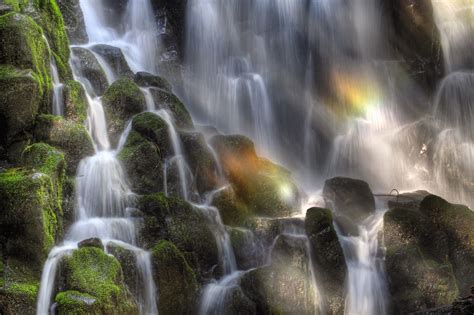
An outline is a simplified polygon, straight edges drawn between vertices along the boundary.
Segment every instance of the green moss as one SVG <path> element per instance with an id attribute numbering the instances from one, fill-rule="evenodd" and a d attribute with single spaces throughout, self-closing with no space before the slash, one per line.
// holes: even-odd
<path id="1" fill-rule="evenodd" d="M 57 310 L 58 314 L 80 315 L 91 314 L 100 314 L 96 301 L 97 300 L 94 296 L 76 291 L 70 290 L 72 291 L 67 291 L 58 293 L 55 298 L 55 302 L 57 303 Z"/>
<path id="2" fill-rule="evenodd" d="M 212 204 L 219 210 L 222 220 L 225 225 L 236 226 L 246 226 L 250 217 L 252 216 L 252 214 L 244 202 L 235 194 L 234 190 L 230 187 L 215 196 Z"/>
<path id="3" fill-rule="evenodd" d="M 9 286 L 8 291 L 13 292 L 11 293 L 21 294 L 25 295 L 32 299 L 36 299 L 38 292 L 39 288 L 39 284 L 38 283 L 32 284 L 18 283 L 14 283 Z"/>
<path id="4" fill-rule="evenodd" d="M 29 0 L 4 0 L 4 3 L 11 6 L 14 11 L 19 12 L 27 8 L 29 3 Z"/>
<path id="5" fill-rule="evenodd" d="M 167 241 L 162 240 L 152 248 L 152 256 L 155 273 L 155 281 L 160 291 L 159 300 L 159 312 L 163 314 L 180 314 L 189 313 L 192 309 L 193 311 L 197 296 L 197 283 L 196 276 L 186 260 L 184 256 L 174 244 Z"/>
<path id="6" fill-rule="evenodd" d="M 66 118 L 72 120 L 77 123 L 83 123 L 87 118 L 87 114 L 88 106 L 84 90 L 82 85 L 78 81 L 70 80 L 66 82 L 65 94 L 64 92 L 65 98 L 66 113 L 65 116 Z"/>

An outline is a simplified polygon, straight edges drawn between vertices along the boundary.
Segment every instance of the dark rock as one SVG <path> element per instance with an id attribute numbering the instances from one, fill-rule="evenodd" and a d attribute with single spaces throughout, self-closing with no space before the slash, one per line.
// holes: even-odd
<path id="1" fill-rule="evenodd" d="M 319 208 L 310 208 L 306 214 L 305 225 L 306 233 L 309 239 L 316 270 L 318 285 L 321 289 L 322 299 L 323 303 L 331 314 L 341 314 L 344 312 L 345 298 L 345 280 L 347 268 L 343 251 L 333 224 L 333 218 L 330 210 Z"/>
<path id="2" fill-rule="evenodd" d="M 170 83 L 165 79 L 159 76 L 154 75 L 146 72 L 137 72 L 135 75 L 134 79 L 136 84 L 143 87 L 152 87 L 165 90 L 165 91 L 170 92 L 172 91 L 172 87 Z"/>
<path id="3" fill-rule="evenodd" d="M 193 126 L 193 122 L 191 117 L 185 106 L 177 96 L 164 90 L 155 88 L 151 88 L 150 90 L 155 102 L 156 107 L 160 109 L 167 109 L 171 112 L 177 127 L 184 129 L 191 129 Z"/>
<path id="4" fill-rule="evenodd" d="M 85 48 L 77 47 L 73 47 L 72 50 L 71 61 L 80 72 L 80 75 L 85 78 L 89 81 L 96 95 L 100 96 L 104 94 L 108 86 L 107 76 L 92 52 Z"/>
<path id="5" fill-rule="evenodd" d="M 83 13 L 80 7 L 80 0 L 58 0 L 57 2 L 63 16 L 67 33 L 70 40 L 73 44 L 84 44 L 88 43 L 88 37 L 85 26 Z"/>
<path id="6" fill-rule="evenodd" d="M 121 266 L 123 271 L 124 281 L 129 290 L 135 297 L 139 295 L 143 290 L 143 279 L 140 278 L 140 272 L 138 268 L 136 253 L 129 249 L 125 248 L 119 244 L 110 241 L 107 245 L 107 252 L 115 257 L 119 262 Z"/>
<path id="7" fill-rule="evenodd" d="M 102 57 L 108 64 L 112 69 L 117 77 L 124 76 L 129 78 L 133 78 L 133 72 L 131 71 L 129 66 L 121 49 L 116 47 L 111 46 L 102 44 L 98 44 L 100 45 L 95 45 L 90 49 Z"/>
<path id="8" fill-rule="evenodd" d="M 102 98 L 102 101 L 106 118 L 109 138 L 113 147 L 117 145 L 121 135 L 125 128 L 128 121 L 135 115 L 145 110 L 146 106 L 144 95 L 137 85 L 130 79 L 126 78 L 122 78 L 117 80 L 111 85 L 107 89 Z"/>
<path id="9" fill-rule="evenodd" d="M 248 270 L 257 266 L 263 265 L 265 261 L 266 255 L 266 249 L 271 243 L 264 244 L 263 240 L 251 230 L 242 228 L 228 228 L 229 235 L 232 245 L 237 265 L 239 270 Z"/>
<path id="10" fill-rule="evenodd" d="M 413 210 L 418 210 L 421 203 L 424 198 L 429 195 L 429 192 L 421 190 L 417 191 L 416 191 L 408 193 L 404 193 L 394 197 L 389 200 L 388 203 L 389 208 L 401 208 Z"/>
<path id="11" fill-rule="evenodd" d="M 188 262 L 197 273 L 204 275 L 218 265 L 218 251 L 215 238 L 209 226 L 207 221 L 199 211 L 186 202 L 177 198 L 168 198 L 161 193 L 144 196 L 139 200 L 139 208 L 145 214 L 143 230 L 140 234 L 147 249 L 153 247 L 157 240 L 164 239 L 171 241 L 181 251 Z"/>
<path id="12" fill-rule="evenodd" d="M 254 269 L 244 274 L 241 280 L 241 286 L 243 291 L 256 305 L 257 309 L 257 313 L 266 314 L 273 314 L 277 313 L 290 314 L 315 314 L 317 302 L 316 300 L 317 290 L 312 279 L 310 260 L 306 248 L 306 239 L 304 238 L 287 235 L 280 235 L 276 241 L 272 253 L 272 263 L 268 266 Z"/>
<path id="13" fill-rule="evenodd" d="M 164 314 L 188 314 L 193 312 L 196 308 L 198 304 L 198 287 L 196 275 L 187 262 L 184 256 L 181 252 L 174 244 L 167 241 L 160 241 L 152 250 L 152 257 L 155 283 L 159 289 L 159 313 Z"/>
<path id="14" fill-rule="evenodd" d="M 99 238 L 89 238 L 91 239 L 82 240 L 82 241 L 78 243 L 78 248 L 89 247 L 93 247 L 98 248 L 102 250 L 104 250 L 104 246 L 102 242 Z"/>
<path id="15" fill-rule="evenodd" d="M 369 185 L 363 181 L 349 178 L 339 177 L 326 180 L 323 191 L 323 196 L 328 208 L 333 208 L 338 215 L 344 215 L 357 222 L 361 222 L 362 221 L 375 211 L 375 200 Z"/>

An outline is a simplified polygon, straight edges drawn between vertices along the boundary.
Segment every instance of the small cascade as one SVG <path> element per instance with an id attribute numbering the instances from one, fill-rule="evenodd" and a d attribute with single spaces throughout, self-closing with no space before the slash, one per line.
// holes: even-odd
<path id="1" fill-rule="evenodd" d="M 348 275 L 346 281 L 346 297 L 345 314 L 350 315 L 366 314 L 369 315 L 382 315 L 387 314 L 387 310 L 388 292 L 386 286 L 386 281 L 384 271 L 384 258 L 382 246 L 379 242 L 380 234 L 383 227 L 383 220 L 384 210 L 377 210 L 375 214 L 369 217 L 357 227 L 358 231 L 358 236 L 345 236 L 335 223 L 336 229 L 342 246 L 348 270 Z"/>
<path id="2" fill-rule="evenodd" d="M 65 84 L 61 83 L 56 62 L 54 55 L 51 49 L 47 39 L 43 34 L 43 37 L 47 45 L 48 51 L 50 55 L 50 71 L 53 82 L 53 96 L 52 103 L 53 105 L 52 110 L 52 114 L 59 116 L 64 116 L 64 85 Z"/>

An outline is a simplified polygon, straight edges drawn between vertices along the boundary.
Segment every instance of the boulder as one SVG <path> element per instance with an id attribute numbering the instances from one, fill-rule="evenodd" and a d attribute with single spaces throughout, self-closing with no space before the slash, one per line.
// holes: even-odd
<path id="1" fill-rule="evenodd" d="M 0 313 L 5 315 L 26 314 L 35 314 L 36 310 L 36 302 L 38 291 L 38 284 L 18 283 L 12 283 L 4 286 L 0 284 Z"/>
<path id="2" fill-rule="evenodd" d="M 121 78 L 114 82 L 106 91 L 102 98 L 102 102 L 106 118 L 109 136 L 112 146 L 116 146 L 119 140 L 121 134 L 124 130 L 128 121 L 136 114 L 140 113 L 146 109 L 145 99 L 143 93 L 133 81 L 127 78 Z"/>
<path id="3" fill-rule="evenodd" d="M 209 273 L 218 265 L 219 259 L 217 244 L 213 233 L 206 220 L 198 209 L 195 208 L 188 203 L 175 197 L 167 198 L 163 193 L 158 193 L 144 196 L 139 199 L 139 209 L 145 214 L 143 228 L 140 234 L 143 242 L 146 248 L 151 248 L 156 242 L 156 240 L 163 239 L 170 241 L 181 251 L 192 268 L 199 274 L 203 275 Z"/>
<path id="4" fill-rule="evenodd" d="M 228 232 L 236 260 L 237 265 L 239 270 L 248 270 L 257 266 L 265 264 L 266 249 L 265 245 L 262 239 L 251 230 L 243 228 L 228 228 Z"/>
<path id="5" fill-rule="evenodd" d="M 256 153 L 255 148 L 251 140 L 243 136 L 234 135 L 226 136 L 218 135 L 211 138 L 211 143 L 217 154 L 223 170 L 227 178 L 232 185 L 238 197 L 245 203 L 252 214 L 272 217 L 287 216 L 296 211 L 299 204 L 299 197 L 298 190 L 292 179 L 289 171 L 267 160 L 259 158 Z"/>
<path id="6" fill-rule="evenodd" d="M 106 74 L 100 65 L 93 53 L 89 50 L 85 48 L 78 47 L 74 47 L 70 50 L 72 51 L 71 61 L 74 65 L 79 71 L 81 76 L 88 80 L 93 90 L 97 96 L 101 96 L 106 90 L 109 84 L 108 83 Z"/>
<path id="7" fill-rule="evenodd" d="M 66 256 L 63 263 L 64 281 L 64 286 L 63 290 L 68 293 L 61 292 L 56 295 L 59 313 L 68 314 L 79 311 L 75 308 L 87 307 L 92 307 L 94 313 L 105 314 L 111 313 L 118 314 L 138 314 L 138 307 L 130 294 L 124 284 L 122 269 L 119 262 L 112 256 L 107 255 L 103 250 L 93 247 L 83 247 L 73 252 L 71 256 Z M 75 302 L 79 298 L 71 298 L 71 291 L 79 292 L 81 296 L 87 299 L 81 299 L 83 303 Z M 69 302 L 75 304 L 72 310 Z"/>
<path id="8" fill-rule="evenodd" d="M 133 72 L 131 71 L 129 66 L 121 49 L 116 47 L 111 46 L 102 44 L 91 46 L 91 50 L 102 57 L 112 69 L 117 77 L 123 77 L 133 78 L 134 76 Z"/>
<path id="9" fill-rule="evenodd" d="M 137 72 L 135 75 L 134 79 L 135 83 L 142 87 L 151 87 L 164 90 L 167 92 L 171 93 L 172 91 L 172 87 L 171 85 L 165 78 L 158 76 L 145 72 Z"/>
<path id="10" fill-rule="evenodd" d="M 106 246 L 107 252 L 115 257 L 119 262 L 122 268 L 124 277 L 124 282 L 127 287 L 134 297 L 139 296 L 143 291 L 143 284 L 141 281 L 139 268 L 137 264 L 137 254 L 130 249 L 126 248 L 120 244 L 113 242 L 109 242 Z"/>
<path id="11" fill-rule="evenodd" d="M 151 88 L 150 91 L 152 95 L 155 102 L 156 107 L 160 109 L 168 109 L 172 114 L 172 116 L 178 128 L 187 129 L 191 129 L 193 126 L 193 122 L 191 117 L 185 106 L 177 96 L 165 90 L 156 88 Z"/>
<path id="12" fill-rule="evenodd" d="M 233 187 L 229 186 L 225 188 L 218 191 L 214 196 L 212 201 L 212 205 L 216 207 L 219 211 L 223 222 L 225 225 L 234 226 L 246 226 L 248 222 L 251 217 L 251 213 L 246 205 L 237 195 Z"/>
<path id="13" fill-rule="evenodd" d="M 429 192 L 421 190 L 412 192 L 400 194 L 389 200 L 388 203 L 389 208 L 401 208 L 413 210 L 418 210 L 420 205 L 424 198 L 430 194 Z"/>
<path id="14" fill-rule="evenodd" d="M 184 256 L 181 252 L 173 243 L 163 240 L 155 245 L 152 250 L 152 262 L 153 266 L 155 283 L 159 289 L 159 314 L 185 314 L 192 313 L 196 308 L 198 301 L 198 286 L 196 276 L 194 272 L 187 262 Z"/>
<path id="15" fill-rule="evenodd" d="M 66 83 L 63 90 L 64 94 L 65 118 L 76 123 L 82 124 L 86 121 L 88 114 L 88 103 L 86 98 L 85 91 L 81 83 L 73 80 L 66 81 Z"/>
<path id="16" fill-rule="evenodd" d="M 91 137 L 83 125 L 69 121 L 57 116 L 47 115 L 40 115 L 37 119 L 34 133 L 35 137 L 38 141 L 42 141 L 51 145 L 57 148 L 63 152 L 67 163 L 67 175 L 75 175 L 80 161 L 85 157 L 93 155 L 94 151 L 94 146 Z"/>
<path id="17" fill-rule="evenodd" d="M 322 299 L 323 303 L 331 314 L 343 314 L 345 302 L 345 280 L 347 272 L 347 268 L 343 250 L 333 224 L 333 217 L 331 211 L 327 209 L 317 208 L 312 208 L 307 210 L 305 222 L 306 235 L 308 236 L 314 260 L 316 270 L 318 285 L 321 289 Z"/>
<path id="18" fill-rule="evenodd" d="M 327 206 L 334 209 L 335 213 L 346 216 L 356 222 L 361 222 L 375 211 L 375 199 L 369 186 L 365 181 L 348 178 L 338 177 L 326 180 L 323 190 L 323 196 Z"/>
<path id="19" fill-rule="evenodd" d="M 305 238 L 298 237 L 287 235 L 280 235 L 276 241 L 271 256 L 271 265 L 254 269 L 244 274 L 241 280 L 241 286 L 243 291 L 256 305 L 257 313 L 268 314 L 313 314 L 317 313 L 318 298 L 318 289 L 312 279 L 311 266 L 310 258 L 308 256 Z"/>

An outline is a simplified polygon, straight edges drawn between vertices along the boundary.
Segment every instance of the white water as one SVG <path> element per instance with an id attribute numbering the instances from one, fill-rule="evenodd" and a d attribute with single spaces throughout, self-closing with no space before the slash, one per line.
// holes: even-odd
<path id="1" fill-rule="evenodd" d="M 65 84 L 61 83 L 56 62 L 55 58 L 53 54 L 48 41 L 46 37 L 43 35 L 44 40 L 46 43 L 48 51 L 50 55 L 50 70 L 51 76 L 53 83 L 53 92 L 52 105 L 53 103 L 52 112 L 53 115 L 64 116 L 64 85 Z"/>
<path id="2" fill-rule="evenodd" d="M 105 246 L 110 242 L 118 244 L 126 249 L 131 250 L 135 255 L 140 277 L 141 289 L 137 298 L 140 314 L 158 314 L 156 297 L 157 291 L 153 280 L 150 254 L 135 246 L 136 242 L 136 229 L 133 220 L 127 217 L 127 208 L 133 200 L 133 195 L 128 186 L 125 173 L 116 157 L 121 147 L 114 151 L 110 151 L 110 145 L 107 133 L 105 117 L 100 97 L 94 96 L 90 82 L 81 75 L 81 70 L 76 67 L 74 60 L 77 56 L 71 55 L 71 65 L 75 79 L 81 82 L 85 88 L 87 99 L 89 104 L 87 126 L 96 146 L 96 154 L 81 161 L 76 178 L 77 187 L 76 196 L 77 201 L 76 212 L 76 221 L 72 226 L 64 241 L 64 245 L 56 247 L 52 250 L 44 267 L 37 307 L 37 315 L 43 315 L 48 314 L 55 283 L 56 270 L 63 256 L 71 253 L 77 246 L 78 242 L 88 238 L 97 237 L 101 239 Z M 141 34 L 143 25 L 148 23 L 155 24 L 151 13 L 149 1 L 136 0 L 130 2 L 127 8 L 127 27 L 130 31 L 123 38 L 121 44 L 127 46 L 126 55 L 135 62 L 134 66 L 142 70 L 155 71 L 154 62 L 151 66 L 150 51 L 137 50 L 137 45 L 142 45 L 144 40 L 148 43 L 150 34 Z M 81 7 L 84 11 L 88 35 L 91 40 L 113 38 L 116 32 L 94 19 L 105 13 L 100 1 L 81 0 Z M 113 81 L 112 71 L 104 60 L 100 60 L 100 64 L 104 69 L 105 73 L 109 73 L 108 80 Z M 131 129 L 127 127 L 121 138 L 121 145 Z M 146 10 L 150 19 L 146 20 L 147 15 L 142 15 Z"/>

